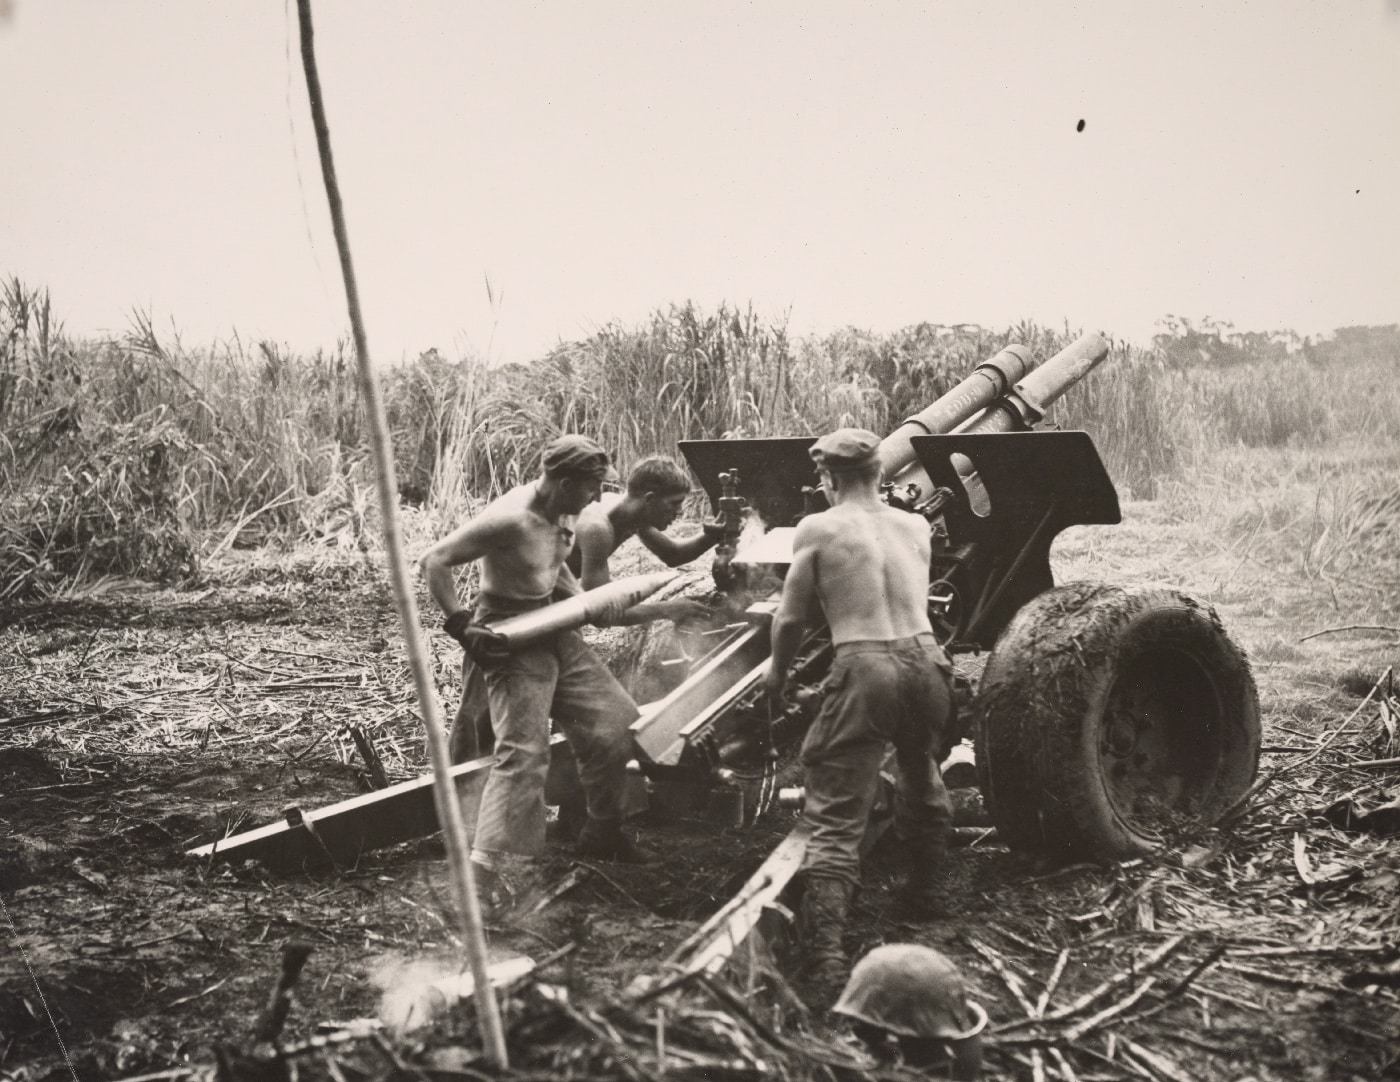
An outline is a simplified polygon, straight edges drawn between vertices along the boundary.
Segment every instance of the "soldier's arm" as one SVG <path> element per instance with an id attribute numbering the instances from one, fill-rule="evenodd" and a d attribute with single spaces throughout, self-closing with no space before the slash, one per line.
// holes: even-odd
<path id="1" fill-rule="evenodd" d="M 591 589 L 611 582 L 609 559 L 615 548 L 616 534 L 610 521 L 604 516 L 598 516 L 602 521 L 580 519 L 576 539 L 582 561 L 582 585 L 584 589 Z M 663 619 L 707 618 L 710 610 L 698 602 L 686 599 L 676 599 L 671 601 L 644 602 L 627 609 L 609 613 L 595 621 L 595 626 L 631 626 Z M 671 566 L 693 559 L 685 547 L 675 545 L 672 540 L 653 528 L 645 527 L 637 533 L 643 543 Z M 660 537 L 669 547 L 670 557 L 656 550 L 643 534 L 644 530 Z"/>
<path id="2" fill-rule="evenodd" d="M 654 527 L 645 526 L 637 528 L 637 536 L 642 544 L 669 567 L 676 567 L 692 561 L 716 545 L 723 533 L 717 525 L 714 529 L 706 528 L 694 536 L 682 539 L 675 539 Z"/>
<path id="3" fill-rule="evenodd" d="M 592 589 L 611 582 L 609 560 L 614 548 L 614 531 L 605 514 L 595 517 L 585 515 L 578 521 L 575 542 L 581 557 L 580 586 L 584 589 Z"/>
<path id="4" fill-rule="evenodd" d="M 577 595 L 583 592 L 584 588 L 567 564 L 561 564 L 556 581 L 553 600 L 560 601 Z"/>
<path id="5" fill-rule="evenodd" d="M 647 623 L 657 620 L 707 619 L 711 614 L 709 608 L 700 602 L 684 598 L 655 602 L 644 602 L 625 608 L 616 605 L 591 622 L 596 626 L 629 626 Z M 603 574 L 600 581 L 589 581 L 588 550 L 584 549 L 584 578 L 582 588 L 592 589 L 610 582 L 606 559 L 603 560 Z M 574 579 L 566 564 L 561 573 L 561 581 L 565 573 Z"/>
<path id="6" fill-rule="evenodd" d="M 429 548 L 419 559 L 419 567 L 431 596 L 446 615 L 450 616 L 464 607 L 457 596 L 454 568 L 479 559 L 495 548 L 514 543 L 516 532 L 510 519 L 488 513 L 465 524 Z"/>
<path id="7" fill-rule="evenodd" d="M 800 524 L 794 537 L 793 560 L 785 577 L 780 604 L 771 627 L 771 661 L 764 683 L 771 697 L 779 698 L 786 684 L 788 669 L 797 653 L 806 630 L 820 611 L 820 604 L 816 586 L 817 578 L 819 530 L 815 526 L 815 519 L 809 519 Z"/>

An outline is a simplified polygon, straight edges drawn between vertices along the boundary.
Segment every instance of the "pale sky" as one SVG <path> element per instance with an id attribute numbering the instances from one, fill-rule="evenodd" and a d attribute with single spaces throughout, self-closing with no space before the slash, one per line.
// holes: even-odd
<path id="1" fill-rule="evenodd" d="M 923 320 L 1002 327 L 1024 318 L 1146 342 L 1165 313 L 1232 320 L 1240 329 L 1327 332 L 1339 325 L 1400 322 L 1400 7 L 1395 0 L 1212 0 L 1208 3 L 1040 2 L 519 2 L 315 0 L 316 50 L 372 356 L 387 363 L 435 346 L 446 355 L 524 361 L 615 320 L 632 325 L 669 302 L 748 305 L 800 335 L 852 325 L 882 334 Z M 294 0 L 0 0 L 0 274 L 46 288 L 71 334 L 124 333 L 136 308 L 190 345 L 266 338 L 304 352 L 348 334 L 348 320 L 301 72 Z"/>

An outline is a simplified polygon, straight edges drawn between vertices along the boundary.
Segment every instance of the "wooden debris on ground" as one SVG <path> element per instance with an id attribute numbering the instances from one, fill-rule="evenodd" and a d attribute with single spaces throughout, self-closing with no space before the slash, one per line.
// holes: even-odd
<path id="1" fill-rule="evenodd" d="M 1266 1027 L 1285 996 L 1334 996 L 1344 1016 L 1349 997 L 1391 996 L 1400 1015 L 1400 904 L 1400 853 L 1362 820 L 1337 821 L 1334 804 L 1320 809 L 1318 795 L 1347 791 L 1346 801 L 1383 800 L 1400 787 L 1400 768 L 1356 787 L 1355 764 L 1394 745 L 1396 703 L 1388 669 L 1358 709 L 1305 753 L 1277 768 L 1255 792 L 1255 809 L 1181 850 L 1103 870 L 1078 870 L 1099 883 L 1082 910 L 1048 922 L 1057 935 L 989 921 L 989 930 L 1011 950 L 1003 952 L 980 936 L 963 936 L 974 957 L 971 968 L 986 996 L 999 1000 L 985 1041 L 989 1061 L 1042 1078 L 1083 1076 L 1110 1061 L 1129 1076 L 1177 1081 L 1201 1076 L 1186 1060 L 1204 1050 L 1227 1056 L 1228 1045 L 1217 1047 L 1179 1024 L 1161 1031 L 1155 1023 L 1164 1016 L 1193 1021 L 1196 1033 L 1209 1033 L 1211 1016 L 1227 1008 L 1255 1013 Z M 1108 974 L 1060 1008 L 1051 1003 L 1065 997 L 1066 972 Z M 1025 948 L 1054 961 L 1043 968 L 1025 965 Z M 1221 876 L 1235 888 L 1229 905 L 1220 902 Z M 1151 898 L 1153 918 L 1143 921 L 1143 898 Z M 1388 1036 L 1400 1048 L 1399 1022 Z M 1301 785 L 1293 777 L 1306 768 L 1309 778 Z M 1375 728 L 1364 707 L 1375 703 Z"/>
<path id="2" fill-rule="evenodd" d="M 783 1079 L 792 1082 L 855 1078 L 910 1082 L 923 1076 L 891 1064 L 879 1064 L 851 1040 L 789 1026 L 779 1013 L 766 1010 L 719 977 L 695 971 L 661 997 L 638 1006 L 583 997 L 541 975 L 557 960 L 557 955 L 532 968 L 515 965 L 503 969 L 500 987 L 511 989 L 505 1006 L 512 1057 L 511 1076 L 543 1080 L 616 1079 L 639 1082 L 661 1080 Z M 461 1021 L 439 1013 L 438 1023 L 456 1025 L 454 1030 L 435 1029 L 426 1039 L 392 1033 L 375 1019 L 360 1019 L 328 1030 L 308 1040 L 267 1049 L 224 1048 L 219 1058 L 217 1082 L 258 1082 L 270 1078 L 385 1080 L 398 1077 L 497 1077 L 474 1040 L 463 1039 Z"/>
<path id="3" fill-rule="evenodd" d="M 1116 866 L 1057 869 L 1029 887 L 1026 879 L 986 889 L 980 911 L 957 917 L 970 938 L 947 943 L 993 1020 L 986 1039 L 990 1077 L 1173 1079 L 1227 1077 L 1237 1031 L 1269 1032 L 1286 1013 L 1298 1041 L 1335 1043 L 1340 1057 L 1359 1047 L 1400 1049 L 1400 855 L 1393 839 L 1333 821 L 1326 810 L 1346 802 L 1364 814 L 1400 794 L 1395 693 L 1387 671 L 1353 713 L 1316 735 L 1292 734 L 1288 742 L 1308 749 L 1275 757 L 1248 804 L 1229 822 L 1158 855 Z M 420 754 L 411 707 L 388 690 L 404 684 L 387 655 L 351 656 L 306 631 L 220 625 L 215 591 L 208 623 L 189 631 L 198 648 L 179 651 L 140 625 L 34 631 L 12 637 L 29 678 L 0 721 L 8 748 L 79 756 L 84 774 L 37 775 L 19 799 L 68 798 L 107 786 L 120 771 L 103 765 L 135 751 L 176 761 L 202 749 L 224 748 L 231 758 L 275 750 L 277 769 L 290 776 L 340 766 L 347 786 L 362 764 L 344 725 L 351 716 L 371 734 L 391 782 L 414 775 Z M 559 972 L 544 965 L 513 989 L 507 1011 L 514 1066 L 530 1078 L 784 1078 L 883 1077 L 844 1037 L 758 987 L 738 990 L 746 957 L 741 952 L 713 985 L 698 973 L 645 1002 L 607 1002 L 551 982 Z M 471 1078 L 488 1073 L 472 1038 L 433 1029 L 406 1041 L 363 1027 L 344 1027 L 283 1049 L 304 1079 L 364 1082 L 398 1077 Z M 263 899 L 251 911 L 265 927 L 311 934 L 329 950 L 349 920 L 308 897 L 290 922 Z M 119 675 L 98 692 L 74 695 L 71 674 L 78 658 Z M 865 934 L 891 939 L 938 934 L 942 923 L 899 925 L 880 916 Z M 206 977 L 179 990 L 202 1007 L 229 994 Z M 105 866 L 94 874 L 75 866 L 73 885 L 97 898 L 100 874 L 116 885 L 117 873 Z M 212 1066 L 152 1074 L 152 1079 L 211 1078 Z M 22 935 L 40 935 L 29 914 L 16 913 Z M 171 932 L 199 942 L 204 928 Z M 1325 1010 L 1298 1011 L 1298 1003 L 1324 1004 Z M 406 906 L 394 918 L 406 923 L 415 911 Z M 131 935 L 128 954 L 148 941 Z M 301 1013 L 319 1008 L 309 993 Z M 190 891 L 202 888 L 192 867 Z"/>

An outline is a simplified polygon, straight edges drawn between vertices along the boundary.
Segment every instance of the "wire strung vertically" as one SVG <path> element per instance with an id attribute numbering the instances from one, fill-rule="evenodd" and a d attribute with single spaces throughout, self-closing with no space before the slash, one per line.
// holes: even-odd
<path id="1" fill-rule="evenodd" d="M 319 156 L 344 283 L 358 365 L 359 383 L 367 414 L 375 462 L 389 573 L 410 667 L 426 729 L 434 777 L 434 794 L 439 821 L 443 830 L 462 937 L 474 983 L 477 1006 L 486 1053 L 500 1068 L 509 1065 L 497 1000 L 487 972 L 487 951 L 480 907 L 472 876 L 465 828 L 450 771 L 450 752 L 423 641 L 400 530 L 392 445 L 377 376 L 371 364 L 354 275 L 343 212 L 331 154 L 328 130 L 314 55 L 310 0 L 298 0 L 301 50 Z"/>

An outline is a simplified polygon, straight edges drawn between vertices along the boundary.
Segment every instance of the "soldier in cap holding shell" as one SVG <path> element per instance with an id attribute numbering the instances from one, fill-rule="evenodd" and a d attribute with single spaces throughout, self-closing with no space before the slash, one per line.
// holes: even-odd
<path id="1" fill-rule="evenodd" d="M 836 651 L 826 696 L 801 748 L 807 794 L 803 814 L 812 831 L 804 861 L 798 933 L 807 953 L 814 1000 L 828 1007 L 845 978 L 847 963 L 842 940 L 851 901 L 860 880 L 859 848 L 877 789 L 879 770 L 893 744 L 898 768 L 894 830 L 912 863 L 907 888 L 916 904 L 934 891 L 933 875 L 947 849 L 952 806 L 933 758 L 951 710 L 951 664 L 934 637 L 927 613 L 930 553 L 930 531 L 923 518 L 889 506 L 880 498 L 879 438 L 869 431 L 845 427 L 816 441 L 810 451 L 831 508 L 803 519 L 795 531 L 793 555 L 772 629 L 772 654 L 765 685 L 774 703 L 782 699 L 789 666 L 808 627 L 826 622 Z"/>
<path id="2" fill-rule="evenodd" d="M 484 623 L 546 606 L 582 591 L 565 562 L 572 547 L 579 513 L 599 498 L 603 482 L 615 475 L 608 455 L 594 440 L 567 434 L 550 444 L 543 455 L 541 478 L 506 493 L 423 555 L 419 564 L 431 595 L 447 616 L 444 627 L 466 650 L 463 703 L 454 728 L 453 739 L 475 740 L 468 694 L 474 666 L 484 676 L 498 760 L 484 783 L 471 855 L 489 909 L 509 903 L 513 879 L 527 878 L 544 848 L 546 819 L 544 787 L 549 761 L 550 718 L 558 722 L 575 753 L 589 816 L 577 843 L 582 856 L 643 863 L 650 856 L 622 833 L 622 796 L 631 749 L 630 726 L 639 714 L 634 702 L 576 630 L 567 630 L 509 652 Z M 474 613 L 463 606 L 456 592 L 453 568 L 480 560 L 480 590 Z M 617 619 L 621 612 L 606 612 L 601 623 Z"/>

